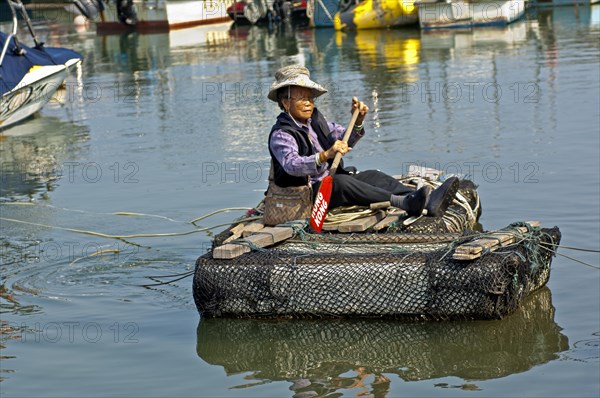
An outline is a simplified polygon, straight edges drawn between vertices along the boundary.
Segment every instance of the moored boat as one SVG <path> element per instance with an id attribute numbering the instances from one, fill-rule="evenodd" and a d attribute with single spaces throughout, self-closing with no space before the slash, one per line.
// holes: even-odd
<path id="1" fill-rule="evenodd" d="M 532 3 L 537 7 L 547 7 L 566 6 L 591 5 L 600 3 L 600 0 L 533 0 Z"/>
<path id="2" fill-rule="evenodd" d="M 50 101 L 55 93 L 63 84 L 70 70 L 80 64 L 82 59 L 81 55 L 69 49 L 61 48 L 45 47 L 37 38 L 23 4 L 18 0 L 9 0 L 8 4 L 13 15 L 13 27 L 11 33 L 7 34 L 0 31 L 0 46 L 1 50 L 0 59 L 0 129 L 6 128 L 27 118 L 40 110 L 44 105 Z M 17 38 L 18 10 L 26 23 L 35 43 L 34 47 L 25 46 Z"/>
<path id="3" fill-rule="evenodd" d="M 334 27 L 334 16 L 338 10 L 340 2 L 337 0 L 308 0 L 307 3 L 306 13 L 309 20 L 309 26 L 317 28 L 326 27 Z"/>
<path id="4" fill-rule="evenodd" d="M 202 317 L 234 316 L 239 317 L 380 317 L 435 319 L 459 318 L 480 319 L 499 318 L 514 311 L 529 294 L 545 285 L 549 277 L 551 258 L 560 239 L 559 228 L 542 229 L 535 223 L 514 223 L 499 231 L 487 232 L 474 232 L 481 209 L 477 192 L 473 184 L 464 179 L 451 207 L 443 217 L 408 218 L 397 209 L 338 209 L 329 213 L 321 234 L 312 233 L 303 220 L 263 229 L 260 221 L 238 220 L 234 226 L 216 237 L 213 249 L 197 260 L 193 288 L 196 305 Z M 426 183 L 436 187 L 440 182 L 418 177 L 400 177 L 404 184 Z M 260 219 L 261 209 L 259 205 L 252 214 Z"/>
<path id="5" fill-rule="evenodd" d="M 307 23 L 307 0 L 301 0 L 295 1 L 287 0 L 238 0 L 226 9 L 230 18 L 238 25 L 259 25 L 279 23 L 285 21 L 301 25 Z"/>
<path id="6" fill-rule="evenodd" d="M 107 32 L 128 30 L 147 31 L 162 31 L 230 21 L 231 20 L 227 13 L 227 8 L 232 4 L 233 0 L 125 0 L 103 3 L 97 0 L 84 0 L 84 3 L 92 3 L 80 8 L 86 17 L 95 19 L 100 18 L 96 22 L 96 29 L 100 32 Z"/>
<path id="7" fill-rule="evenodd" d="M 513 22 L 524 16 L 525 10 L 525 0 L 475 0 L 471 1 L 455 0 L 420 0 L 414 3 L 418 9 L 419 23 L 422 29 L 449 28 L 467 28 L 485 26 L 502 26 Z"/>
<path id="8" fill-rule="evenodd" d="M 334 28 L 337 30 L 351 30 L 368 29 L 387 28 L 397 26 L 416 24 L 418 20 L 418 15 L 414 0 L 363 0 L 357 3 L 350 1 L 344 1 L 340 2 L 339 10 L 334 17 Z"/>
<path id="9" fill-rule="evenodd" d="M 245 0 L 241 1 L 234 1 L 226 10 L 230 18 L 238 25 L 259 25 L 268 23 L 270 19 L 270 10 L 266 0 Z"/>

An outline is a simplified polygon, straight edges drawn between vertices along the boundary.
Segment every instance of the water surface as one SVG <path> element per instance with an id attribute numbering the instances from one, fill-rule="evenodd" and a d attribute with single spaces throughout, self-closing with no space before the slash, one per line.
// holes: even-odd
<path id="1" fill-rule="evenodd" d="M 300 61 L 331 91 L 316 104 L 332 120 L 347 123 L 353 94 L 367 102 L 371 109 L 366 125 L 368 133 L 347 159 L 360 169 L 377 168 L 398 175 L 412 162 L 467 176 L 478 184 L 484 211 L 480 221 L 485 229 L 501 228 L 512 222 L 535 219 L 547 226 L 560 226 L 564 245 L 599 250 L 600 222 L 600 10 L 597 6 L 539 10 L 507 28 L 423 33 L 415 28 L 342 34 L 329 30 L 230 28 L 229 24 L 160 34 L 96 35 L 93 29 L 76 32 L 65 14 L 38 24 L 47 45 L 70 46 L 86 56 L 79 77 L 71 77 L 64 92 L 35 118 L 0 134 L 2 181 L 0 193 L 2 267 L 0 290 L 2 317 L 1 395 L 8 396 L 196 396 L 209 397 L 412 396 L 562 396 L 598 397 L 600 390 L 600 271 L 560 256 L 555 258 L 549 284 L 514 314 L 498 321 L 424 323 L 353 320 L 290 321 L 200 320 L 193 303 L 190 278 L 165 286 L 143 287 L 158 277 L 192 270 L 195 259 L 210 246 L 211 233 L 115 239 L 73 231 L 90 231 L 116 236 L 194 232 L 190 220 L 220 209 L 258 204 L 268 183 L 267 135 L 279 109 L 265 98 L 275 70 L 282 65 Z M 598 266 L 599 254 L 562 249 L 558 252 Z M 199 223 L 202 228 L 228 222 L 241 212 L 220 213 Z"/>

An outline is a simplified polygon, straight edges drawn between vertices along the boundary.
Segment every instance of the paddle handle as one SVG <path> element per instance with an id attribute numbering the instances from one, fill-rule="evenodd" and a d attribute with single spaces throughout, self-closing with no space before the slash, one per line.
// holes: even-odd
<path id="1" fill-rule="evenodd" d="M 342 140 L 343 142 L 347 143 L 351 134 L 359 114 L 359 109 L 358 108 L 354 111 L 348 127 L 346 130 Z M 341 152 L 337 152 L 331 166 L 329 175 L 333 176 L 336 172 L 343 154 L 339 153 Z"/>
<path id="2" fill-rule="evenodd" d="M 332 176 L 336 173 L 342 154 L 337 152 L 331 167 L 329 175 L 322 180 L 319 186 L 319 190 L 316 195 L 310 220 L 310 224 L 312 228 L 316 233 L 320 233 L 328 210 L 332 189 L 333 180 Z M 350 123 L 343 137 L 343 142 L 347 143 L 351 134 L 359 114 L 358 106 L 357 108 L 353 113 Z"/>

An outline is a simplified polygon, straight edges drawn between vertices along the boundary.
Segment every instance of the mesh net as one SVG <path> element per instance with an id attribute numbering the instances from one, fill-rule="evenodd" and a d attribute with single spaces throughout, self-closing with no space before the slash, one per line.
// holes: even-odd
<path id="1" fill-rule="evenodd" d="M 526 295 L 544 285 L 549 277 L 552 250 L 547 250 L 545 245 L 557 244 L 560 238 L 558 228 L 529 231 L 521 242 L 483 255 L 478 259 L 466 262 L 453 260 L 450 253 L 457 242 L 399 243 L 367 242 L 363 240 L 332 243 L 298 240 L 290 241 L 268 250 L 255 251 L 231 260 L 216 260 L 210 252 L 198 259 L 194 279 L 194 297 L 199 311 L 205 316 L 294 316 L 298 317 L 325 316 L 370 316 L 485 319 L 502 317 L 516 309 Z M 316 241 L 326 238 L 313 237 Z"/>
<path id="2" fill-rule="evenodd" d="M 529 228 L 518 243 L 483 255 L 477 260 L 465 262 L 451 259 L 454 246 L 482 235 L 473 230 L 481 213 L 478 195 L 471 181 L 462 181 L 457 198 L 443 217 L 423 217 L 408 225 L 401 220 L 378 232 L 368 231 L 363 233 L 345 234 L 335 232 L 312 234 L 303 228 L 294 227 L 295 233 L 292 238 L 267 249 L 256 248 L 251 252 L 229 260 L 214 259 L 211 251 L 200 257 L 196 264 L 193 287 L 196 305 L 202 316 L 274 317 L 377 317 L 449 319 L 454 318 L 484 319 L 497 318 L 514 311 L 528 293 L 543 286 L 549 278 L 550 262 L 553 253 L 552 246 L 561 240 L 558 228 L 540 230 Z M 232 234 L 227 230 L 216 236 L 213 243 L 217 247 Z"/>

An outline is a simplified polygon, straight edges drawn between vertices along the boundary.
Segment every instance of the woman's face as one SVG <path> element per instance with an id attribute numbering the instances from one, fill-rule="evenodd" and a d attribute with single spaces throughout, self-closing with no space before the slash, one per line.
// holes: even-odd
<path id="1" fill-rule="evenodd" d="M 290 89 L 290 98 L 285 98 L 282 100 L 284 107 L 291 116 L 298 121 L 305 124 L 312 115 L 314 108 L 314 100 L 312 90 L 308 88 L 296 86 L 292 86 Z"/>

